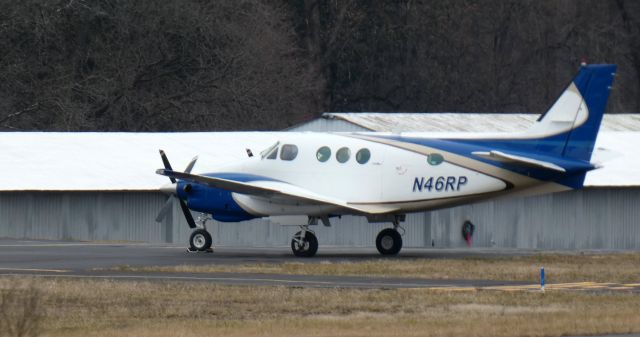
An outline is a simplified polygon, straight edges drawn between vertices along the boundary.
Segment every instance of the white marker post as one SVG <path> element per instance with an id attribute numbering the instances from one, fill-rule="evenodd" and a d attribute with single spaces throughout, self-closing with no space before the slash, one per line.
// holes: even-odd
<path id="1" fill-rule="evenodd" d="M 545 274 L 544 267 L 541 267 L 540 272 L 540 281 L 541 291 L 544 292 L 545 290 Z"/>

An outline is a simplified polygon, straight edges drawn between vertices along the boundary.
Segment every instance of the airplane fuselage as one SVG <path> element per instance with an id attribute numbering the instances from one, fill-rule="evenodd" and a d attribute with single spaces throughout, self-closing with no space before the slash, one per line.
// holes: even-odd
<path id="1" fill-rule="evenodd" d="M 477 160 L 451 152 L 420 145 L 389 140 L 386 133 L 343 133 L 283 132 L 277 134 L 279 141 L 270 152 L 248 158 L 203 174 L 212 177 L 230 177 L 236 180 L 258 182 L 262 186 L 277 186 L 284 183 L 325 196 L 345 201 L 355 206 L 367 206 L 387 207 L 395 213 L 401 214 L 441 208 L 519 191 L 540 184 L 538 180 Z M 207 192 L 194 190 L 182 193 L 191 209 L 213 214 L 214 218 L 223 221 L 236 221 L 273 215 L 338 215 L 359 213 L 333 205 L 294 201 L 270 196 L 257 196 L 206 188 Z M 544 192 L 564 190 L 568 188 L 554 184 L 546 187 Z M 483 149 L 477 146 L 469 146 L 469 152 Z M 209 193 L 199 198 L 197 193 Z M 295 149 L 295 156 L 289 153 Z M 222 197 L 226 202 L 220 203 Z"/>

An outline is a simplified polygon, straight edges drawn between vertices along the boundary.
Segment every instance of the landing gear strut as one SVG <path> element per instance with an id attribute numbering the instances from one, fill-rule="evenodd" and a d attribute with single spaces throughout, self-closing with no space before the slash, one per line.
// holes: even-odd
<path id="1" fill-rule="evenodd" d="M 189 251 L 211 251 L 212 239 L 211 234 L 207 231 L 206 226 L 206 221 L 209 220 L 209 217 L 203 214 L 204 215 L 199 216 L 197 220 L 198 228 L 194 230 L 190 236 L 189 242 L 190 244 Z"/>
<path id="2" fill-rule="evenodd" d="M 376 247 L 380 254 L 385 255 L 395 255 L 399 253 L 402 247 L 402 238 L 400 233 L 398 232 L 398 228 L 403 228 L 399 226 L 399 222 L 397 219 L 393 221 L 394 228 L 387 228 L 380 231 L 376 239 Z"/>
<path id="3" fill-rule="evenodd" d="M 291 248 L 295 256 L 302 257 L 312 257 L 316 254 L 318 247 L 318 241 L 316 236 L 314 232 L 309 229 L 309 225 L 313 225 L 317 224 L 318 219 L 310 216 L 308 224 L 299 226 L 301 230 L 294 235 L 291 242 Z"/>

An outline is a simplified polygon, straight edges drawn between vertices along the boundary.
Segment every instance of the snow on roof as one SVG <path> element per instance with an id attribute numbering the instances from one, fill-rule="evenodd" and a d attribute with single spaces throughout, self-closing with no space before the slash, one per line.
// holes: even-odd
<path id="1" fill-rule="evenodd" d="M 446 132 L 450 131 L 469 132 L 511 132 L 523 130 L 529 127 L 541 115 L 537 114 L 509 113 L 505 114 L 469 113 L 324 113 L 321 118 L 343 120 L 372 131 L 405 132 Z M 605 114 L 602 127 L 602 131 L 640 131 L 640 114 Z"/>
<path id="2" fill-rule="evenodd" d="M 155 174 L 155 170 L 163 166 L 157 149 L 164 149 L 174 169 L 182 170 L 194 156 L 198 155 L 199 159 L 193 171 L 197 173 L 209 171 L 215 167 L 246 158 L 246 147 L 256 154 L 278 141 L 278 134 L 265 132 L 157 133 L 72 133 L 10 132 L 0 134 L 0 191 L 90 191 L 155 190 L 168 182 L 168 178 Z M 640 132 L 622 131 L 600 132 L 596 146 L 605 148 L 618 153 L 618 157 L 604 163 L 605 167 L 587 174 L 586 186 L 640 186 Z M 485 122 L 483 131 L 516 131 L 498 123 Z M 520 130 L 527 127 L 523 120 Z M 454 128 L 461 122 L 456 118 Z M 440 116 L 452 122 L 448 116 Z M 630 124 L 620 123 L 621 127 Z M 487 127 L 496 125 L 492 130 Z"/>
<path id="3" fill-rule="evenodd" d="M 640 149 L 637 144 L 640 144 L 640 132 L 633 132 L 629 131 L 621 132 L 610 132 L 604 131 L 599 133 L 592 161 L 602 165 L 602 168 L 588 172 L 585 179 L 584 185 L 594 187 L 619 186 L 640 186 Z M 598 148 L 607 150 L 612 152 L 600 157 Z"/>
<path id="4" fill-rule="evenodd" d="M 0 133 L 0 191 L 35 190 L 93 191 L 154 190 L 169 182 L 168 178 L 155 174 L 156 169 L 164 167 L 157 150 L 164 149 L 174 170 L 183 170 L 193 157 L 200 156 L 192 172 L 199 172 L 247 157 L 245 148 L 250 148 L 255 154 L 275 143 L 278 137 L 272 133 L 247 132 L 243 133 L 54 133 L 26 132 L 24 133 Z"/>

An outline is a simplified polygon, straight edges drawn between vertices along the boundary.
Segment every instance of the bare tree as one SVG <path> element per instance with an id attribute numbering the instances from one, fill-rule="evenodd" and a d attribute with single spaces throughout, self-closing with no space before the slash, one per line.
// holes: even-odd
<path id="1" fill-rule="evenodd" d="M 575 72 L 584 57 L 589 62 L 608 62 L 619 64 L 619 73 L 610 106 L 610 112 L 631 112 L 640 110 L 638 102 L 640 84 L 636 73 L 638 68 L 632 61 L 637 51 L 640 10 L 635 1 L 617 0 L 558 1 L 508 0 L 459 0 L 445 1 L 408 0 L 389 2 L 354 1 L 317 1 L 289 2 L 298 14 L 297 29 L 303 43 L 315 55 L 321 55 L 322 72 L 327 78 L 328 109 L 340 111 L 482 111 L 540 112 L 545 109 Z"/>
<path id="2" fill-rule="evenodd" d="M 280 129 L 317 116 L 320 111 L 429 111 L 542 112 L 576 71 L 582 58 L 593 63 L 608 62 L 620 65 L 610 105 L 609 112 L 636 112 L 640 110 L 640 4 L 633 0 L 538 1 L 534 0 L 406 0 L 373 2 L 364 0 L 327 1 L 205 0 L 166 1 L 86 0 L 20 1 L 0 0 L 0 130 L 83 130 L 122 131 Z"/>
<path id="3" fill-rule="evenodd" d="M 317 112 L 323 83 L 297 45 L 287 12 L 282 8 L 266 2 L 225 0 L 213 2 L 199 1 L 106 1 L 89 2 L 78 0 L 74 1 L 46 2 L 30 1 L 19 3 L 5 1 L 0 6 L 7 14 L 0 61 L 0 69 L 4 69 L 0 91 L 6 99 L 1 104 L 0 125 L 10 129 L 73 130 L 116 130 L 139 131 L 178 130 L 259 129 L 281 128 L 311 117 Z"/>

